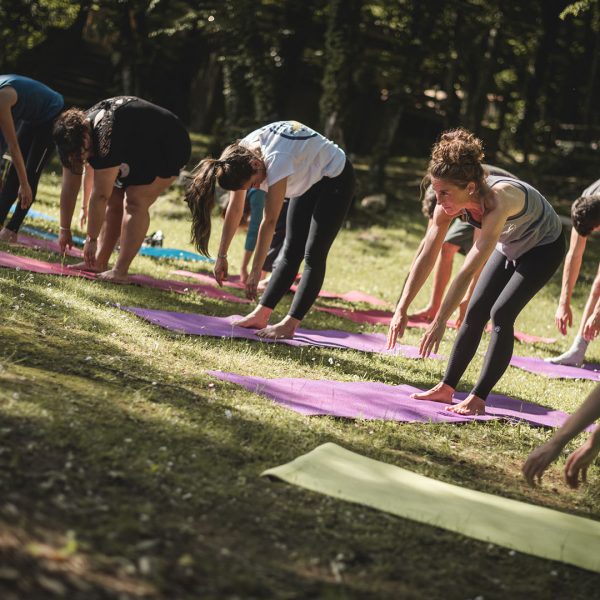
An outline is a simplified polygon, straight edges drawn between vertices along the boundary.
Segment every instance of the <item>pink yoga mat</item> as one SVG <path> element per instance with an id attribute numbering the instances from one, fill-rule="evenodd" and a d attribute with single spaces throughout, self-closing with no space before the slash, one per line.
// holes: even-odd
<path id="1" fill-rule="evenodd" d="M 377 306 L 387 306 L 387 303 L 380 299 L 365 293 L 359 291 L 353 290 L 344 294 L 341 294 L 320 290 L 319 297 L 330 299 L 342 299 L 351 302 L 362 302 L 371 304 Z M 176 270 L 171 272 L 176 275 L 193 278 L 205 283 L 211 283 L 216 285 L 214 278 L 211 274 L 181 270 Z M 239 276 L 229 276 L 228 280 L 223 282 L 224 286 L 243 289 L 244 285 L 240 281 Z M 290 287 L 291 292 L 295 293 L 297 289 L 297 284 Z"/>
<path id="2" fill-rule="evenodd" d="M 271 399 L 283 406 L 305 415 L 327 415 L 350 418 L 376 419 L 428 423 L 462 423 L 474 420 L 483 421 L 498 419 L 513 421 L 523 421 L 533 425 L 555 427 L 561 426 L 569 415 L 563 412 L 499 395 L 489 395 L 485 415 L 471 417 L 458 415 L 444 410 L 446 404 L 412 399 L 408 394 L 422 390 L 408 385 L 393 386 L 374 382 L 344 382 L 328 380 L 311 380 L 292 378 L 269 379 L 209 370 L 209 374 L 221 380 L 239 385 L 250 391 Z M 463 400 L 467 393 L 456 393 L 455 400 Z"/>
<path id="3" fill-rule="evenodd" d="M 42 239 L 19 233 L 17 245 L 19 245 L 38 250 L 47 251 L 60 254 L 60 248 L 59 243 L 55 240 Z M 83 251 L 75 246 L 71 248 L 67 248 L 66 254 L 71 257 L 78 258 L 83 258 Z"/>
<path id="4" fill-rule="evenodd" d="M 600 365 L 596 364 L 587 364 L 582 367 L 577 367 L 561 365 L 557 365 L 547 362 L 542 359 L 533 357 L 525 357 L 513 356 L 510 364 L 515 367 L 534 373 L 548 377 L 553 378 L 584 379 L 600 381 Z"/>
<path id="5" fill-rule="evenodd" d="M 314 309 L 318 311 L 325 312 L 343 318 L 350 320 L 356 323 L 389 326 L 393 313 L 389 311 L 377 310 L 351 310 L 333 307 L 324 307 L 315 305 Z M 549 338 L 536 336 L 528 334 L 515 330 L 514 337 L 519 341 L 526 343 L 541 343 L 552 344 L 556 342 L 556 338 Z M 430 323 L 421 320 L 409 319 L 407 327 L 426 329 Z M 455 321 L 451 320 L 446 323 L 449 328 L 455 328 Z M 489 324 L 486 328 L 487 332 L 491 331 L 491 327 Z"/>
<path id="6" fill-rule="evenodd" d="M 293 346 L 312 346 L 354 350 L 399 355 L 409 358 L 418 358 L 418 348 L 411 346 L 398 346 L 392 351 L 384 350 L 386 338 L 383 334 L 360 334 L 335 330 L 318 330 L 298 329 L 293 339 L 277 340 L 267 340 L 256 336 L 255 331 L 246 328 L 236 327 L 233 323 L 242 317 L 236 315 L 225 317 L 214 317 L 206 315 L 129 307 L 121 307 L 152 323 L 171 330 L 192 335 L 202 335 L 215 337 L 248 339 L 256 342 L 281 343 Z M 440 358 L 438 354 L 431 358 Z"/>
<path id="7" fill-rule="evenodd" d="M 163 280 L 145 275 L 131 275 L 130 280 L 132 284 L 151 288 L 180 293 L 186 293 L 190 291 L 194 291 L 202 295 L 232 302 L 243 303 L 250 303 L 247 299 L 240 298 L 223 290 L 217 289 L 212 286 L 207 286 L 196 284 L 186 284 L 180 281 L 172 280 Z M 69 269 L 59 263 L 52 263 L 27 257 L 0 252 L 0 267 L 10 268 L 43 274 L 80 277 L 95 280 L 97 274 L 75 269 Z"/>

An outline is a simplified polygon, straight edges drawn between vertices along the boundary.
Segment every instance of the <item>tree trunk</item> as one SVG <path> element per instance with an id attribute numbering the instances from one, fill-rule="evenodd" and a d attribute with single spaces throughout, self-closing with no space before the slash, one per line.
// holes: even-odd
<path id="1" fill-rule="evenodd" d="M 349 104 L 352 97 L 352 78 L 354 67 L 354 61 L 357 45 L 358 31 L 360 24 L 362 0 L 330 0 L 328 6 L 328 21 L 325 41 L 324 68 L 322 83 L 322 93 L 319 104 L 321 120 L 325 135 L 340 145 L 345 147 L 345 140 L 344 131 L 349 110 Z"/>
<path id="2" fill-rule="evenodd" d="M 525 164 L 529 162 L 529 156 L 533 148 L 534 127 L 539 115 L 539 107 L 541 92 L 544 85 L 549 58 L 556 48 L 556 42 L 560 19 L 559 16 L 566 4 L 564 0 L 547 0 L 541 4 L 542 16 L 542 33 L 535 56 L 533 72 L 526 86 L 524 97 L 525 101 L 525 108 L 523 117 L 517 131 L 517 142 L 522 149 Z"/>

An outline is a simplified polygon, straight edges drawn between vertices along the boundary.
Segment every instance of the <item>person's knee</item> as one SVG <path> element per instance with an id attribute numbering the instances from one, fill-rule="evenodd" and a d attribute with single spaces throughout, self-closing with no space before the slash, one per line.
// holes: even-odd
<path id="1" fill-rule="evenodd" d="M 149 208 L 151 202 L 145 197 L 141 195 L 135 194 L 131 194 L 125 196 L 124 208 L 127 214 L 132 215 L 141 215 L 148 214 Z"/>
<path id="2" fill-rule="evenodd" d="M 515 318 L 514 311 L 506 304 L 492 307 L 490 314 L 492 325 L 495 329 L 500 328 L 499 330 L 508 327 L 512 330 Z"/>
<path id="3" fill-rule="evenodd" d="M 456 245 L 450 242 L 444 242 L 442 246 L 441 252 L 442 258 L 453 258 L 455 254 L 459 251 L 459 246 Z"/>

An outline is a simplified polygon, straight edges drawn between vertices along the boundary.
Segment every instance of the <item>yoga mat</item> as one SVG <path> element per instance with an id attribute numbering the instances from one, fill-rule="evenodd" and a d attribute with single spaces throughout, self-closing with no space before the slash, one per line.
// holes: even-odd
<path id="1" fill-rule="evenodd" d="M 54 222 L 58 222 L 58 218 L 50 216 L 46 214 L 33 209 L 29 209 L 27 215 L 28 217 L 33 218 Z M 14 205 L 10 208 L 9 214 L 12 214 L 14 211 Z"/>
<path id="2" fill-rule="evenodd" d="M 195 261 L 214 262 L 214 260 L 193 252 L 173 248 L 169 248 L 146 246 L 142 246 L 138 252 L 138 255 L 159 258 L 180 259 L 188 261 Z M 58 235 L 52 232 L 29 226 L 23 226 L 21 230 L 47 240 L 58 240 Z M 77 236 L 73 236 L 73 242 L 82 246 L 85 242 L 85 238 Z"/>
<path id="3" fill-rule="evenodd" d="M 387 303 L 373 296 L 354 290 L 344 294 L 339 294 L 322 290 L 319 293 L 319 297 L 331 299 L 342 299 L 351 302 L 362 302 L 382 306 L 387 306 Z M 196 273 L 184 270 L 175 270 L 173 274 L 186 277 L 192 277 L 204 283 L 212 283 L 216 286 L 216 282 L 212 274 L 200 273 Z M 236 275 L 228 277 L 228 280 L 223 282 L 224 286 L 243 289 L 245 287 L 240 281 L 240 277 Z M 293 285 L 290 289 L 291 292 L 296 293 L 298 285 Z"/>
<path id="4" fill-rule="evenodd" d="M 596 364 L 586 364 L 582 367 L 578 367 L 562 365 L 557 365 L 547 362 L 542 359 L 533 357 L 525 357 L 513 356 L 510 363 L 513 366 L 537 374 L 552 378 L 584 379 L 600 381 L 600 365 Z"/>
<path id="5" fill-rule="evenodd" d="M 501 419 L 513 422 L 522 421 L 537 426 L 560 427 L 568 417 L 566 413 L 500 395 L 492 394 L 487 398 L 485 415 L 473 416 L 458 415 L 445 410 L 447 404 L 410 398 L 411 393 L 422 391 L 418 388 L 408 385 L 393 386 L 375 382 L 344 382 L 329 380 L 311 380 L 295 378 L 268 379 L 218 371 L 208 371 L 215 378 L 241 386 L 250 391 L 266 397 L 285 407 L 305 415 L 326 415 L 350 418 L 393 420 L 403 422 L 463 423 L 474 420 L 483 421 Z M 455 398 L 459 401 L 466 397 L 468 393 L 456 393 Z"/>
<path id="6" fill-rule="evenodd" d="M 60 247 L 57 241 L 49 239 L 42 239 L 23 234 L 19 232 L 16 246 L 19 245 L 37 250 L 47 251 L 60 254 Z M 81 249 L 74 247 L 70 248 L 67 248 L 66 253 L 68 256 L 83 259 L 83 253 Z"/>
<path id="7" fill-rule="evenodd" d="M 185 270 L 172 270 L 171 274 L 195 279 L 196 280 L 208 285 L 217 285 L 216 281 L 213 275 L 211 274 L 199 272 L 193 272 Z M 223 281 L 223 286 L 238 289 L 245 289 L 245 285 L 241 281 L 239 275 L 230 275 L 227 280 Z"/>
<path id="8" fill-rule="evenodd" d="M 186 284 L 180 281 L 159 279 L 145 275 L 129 275 L 130 282 L 135 285 L 180 293 L 185 293 L 193 291 L 208 297 L 239 303 L 249 303 L 249 300 L 238 297 L 223 290 L 217 289 L 212 286 L 204 286 L 200 284 Z M 82 277 L 89 279 L 96 279 L 96 274 L 82 270 L 68 268 L 59 263 L 52 263 L 31 258 L 11 254 L 0 251 L 0 267 L 10 268 L 43 274 Z"/>
<path id="9" fill-rule="evenodd" d="M 354 310 L 332 307 L 324 307 L 315 305 L 314 309 L 318 311 L 325 312 L 343 318 L 350 320 L 356 323 L 389 326 L 393 313 L 389 311 L 377 310 Z M 528 334 L 515 330 L 514 337 L 519 341 L 525 343 L 543 343 L 552 344 L 556 342 L 556 338 L 547 338 Z M 409 319 L 406 327 L 425 329 L 429 326 L 428 322 L 421 320 Z M 449 320 L 446 327 L 455 328 L 455 321 Z M 491 326 L 488 324 L 486 328 L 487 333 L 491 331 Z"/>
<path id="10" fill-rule="evenodd" d="M 384 350 L 386 338 L 383 334 L 359 334 L 335 330 L 318 330 L 298 329 L 293 339 L 266 339 L 257 337 L 254 330 L 234 326 L 234 322 L 242 318 L 238 314 L 227 317 L 215 317 L 199 314 L 177 312 L 121 306 L 121 308 L 130 312 L 152 323 L 171 330 L 192 335 L 231 338 L 247 339 L 258 342 L 281 343 L 293 346 L 312 346 L 343 349 L 353 349 L 358 351 L 383 353 L 403 356 L 407 358 L 418 358 L 418 348 L 411 346 L 405 346 L 397 345 L 395 349 L 390 351 Z M 440 358 L 437 354 L 431 358 Z"/>
<path id="11" fill-rule="evenodd" d="M 545 559 L 558 561 L 600 573 L 600 522 L 542 507 L 461 487 L 423 476 L 402 468 L 365 457 L 328 442 L 287 464 L 264 471 L 261 475 L 275 477 L 294 485 L 313 491 L 387 512 L 405 518 Z"/>

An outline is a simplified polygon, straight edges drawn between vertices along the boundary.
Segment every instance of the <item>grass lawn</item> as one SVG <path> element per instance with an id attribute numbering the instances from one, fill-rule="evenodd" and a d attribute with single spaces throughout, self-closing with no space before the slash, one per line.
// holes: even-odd
<path id="1" fill-rule="evenodd" d="M 167 332 L 118 309 L 115 303 L 223 316 L 247 309 L 201 297 L 0 269 L 0 597 L 4 600 L 138 598 L 191 599 L 311 598 L 580 599 L 596 598 L 600 576 L 571 567 L 535 558 L 259 477 L 261 470 L 289 461 L 325 442 L 335 442 L 351 450 L 444 481 L 596 519 L 600 517 L 600 490 L 597 467 L 591 470 L 591 484 L 574 493 L 560 481 L 564 457 L 548 471 L 543 487 L 529 490 L 519 472 L 527 453 L 551 434 L 547 430 L 503 423 L 429 425 L 300 416 L 257 396 L 206 376 L 205 370 L 220 369 L 250 375 L 366 380 L 426 387 L 436 383 L 444 371 L 445 361 L 417 361 L 355 352 L 188 337 Z M 397 159 L 390 168 L 395 201 L 385 214 L 369 217 L 355 209 L 331 251 L 325 288 L 339 293 L 358 288 L 394 303 L 425 225 L 415 196 L 423 162 Z M 548 380 L 510 367 L 495 391 L 566 411 L 573 411 L 593 387 L 592 382 Z M 163 229 L 166 246 L 189 249 L 189 214 L 180 190 L 173 190 L 153 206 L 151 230 Z M 555 335 L 553 317 L 560 288 L 560 272 L 519 316 L 518 329 L 544 336 Z M 600 257 L 599 242 L 591 241 L 574 301 L 578 320 Z M 35 209 L 57 216 L 60 178 L 49 173 L 42 181 Z M 173 268 L 209 268 L 203 265 L 136 258 L 131 271 L 166 277 Z M 385 331 L 312 311 L 305 320 L 306 327 Z M 590 182 L 573 180 L 550 186 L 549 197 L 566 213 L 567 202 L 557 194 L 568 190 L 570 201 Z M 515 344 L 517 354 L 543 356 L 566 350 L 574 334 L 552 347 Z M 460 387 L 466 390 L 477 379 L 486 338 Z M 239 265 L 244 235 L 237 235 L 231 253 L 232 271 Z M 455 333 L 448 330 L 440 351 L 448 355 Z M 54 261 L 54 256 L 18 248 L 17 253 Z M 403 342 L 417 345 L 420 333 L 410 329 Z M 592 344 L 587 358 L 600 361 L 600 346 Z M 215 219 L 212 247 L 215 252 L 221 223 Z M 195 152 L 201 156 L 204 138 L 196 137 Z M 416 300 L 414 308 L 423 306 L 429 287 Z M 283 316 L 290 302 L 286 297 L 276 313 Z M 367 169 L 358 162 L 359 172 L 365 178 Z"/>

